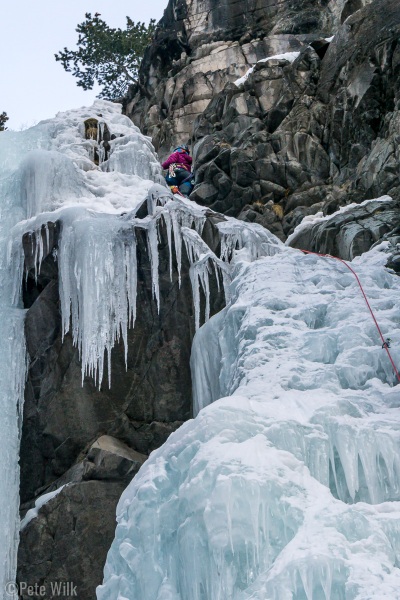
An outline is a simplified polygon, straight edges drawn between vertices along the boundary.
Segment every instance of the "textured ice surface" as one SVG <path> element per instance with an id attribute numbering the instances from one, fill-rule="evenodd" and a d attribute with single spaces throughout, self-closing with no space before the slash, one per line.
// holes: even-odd
<path id="1" fill-rule="evenodd" d="M 14 153 L 22 152 L 31 142 L 30 136 L 26 133 L 18 139 L 11 134 L 0 135 L 0 276 L 1 280 L 0 291 L 0 435 L 1 439 L 0 450 L 0 598 L 5 597 L 5 584 L 15 579 L 17 548 L 19 537 L 19 474 L 18 463 L 21 419 L 25 370 L 25 350 L 23 328 L 24 312 L 18 303 L 14 305 L 11 300 L 12 274 L 7 264 L 7 249 L 9 232 L 16 222 L 24 216 L 23 210 L 12 194 L 15 183 L 14 174 Z"/>
<path id="2" fill-rule="evenodd" d="M 41 261 L 48 252 L 48 222 L 61 222 L 61 232 L 57 251 L 63 331 L 64 335 L 71 331 L 74 343 L 79 347 L 82 360 L 82 377 L 89 373 L 100 386 L 108 362 L 108 380 L 110 384 L 110 353 L 115 343 L 122 338 L 127 348 L 127 330 L 134 325 L 136 313 L 136 228 L 145 229 L 152 270 L 154 297 L 159 304 L 158 273 L 158 231 L 162 224 L 166 226 L 170 250 L 170 264 L 172 270 L 172 238 L 174 242 L 179 272 L 182 258 L 183 229 L 192 227 L 200 234 L 205 220 L 204 209 L 182 199 L 173 198 L 161 174 L 161 167 L 150 141 L 120 111 L 120 105 L 97 100 L 92 108 L 69 111 L 30 130 L 30 143 L 15 156 L 12 191 L 13 199 L 21 208 L 20 222 L 14 227 L 9 246 L 9 261 L 14 273 L 13 299 L 18 302 L 23 271 L 22 235 L 30 233 L 35 251 L 36 273 L 40 271 Z M 84 120 L 90 117 L 98 118 L 117 137 L 111 141 L 110 157 L 96 166 L 93 161 L 95 141 L 84 139 Z M 149 217 L 137 220 L 134 210 L 147 198 Z M 197 256 L 193 256 L 193 270 L 197 269 Z M 204 286 L 208 280 L 203 273 L 200 280 Z M 193 286 L 197 290 L 197 279 L 193 276 Z M 195 306 L 198 314 L 200 302 Z"/>
<path id="3" fill-rule="evenodd" d="M 392 369 L 354 277 L 343 265 L 275 244 L 254 262 L 236 244 L 232 227 L 226 245 L 236 261 L 229 305 L 200 328 L 195 337 L 192 354 L 195 403 L 200 413 L 170 436 L 165 445 L 153 453 L 122 496 L 117 509 L 118 526 L 105 568 L 104 584 L 97 591 L 98 600 L 349 600 L 396 599 L 400 597 L 400 459 L 400 393 Z M 400 363 L 400 280 L 385 269 L 385 244 L 353 261 L 383 331 L 393 339 L 393 358 Z"/>

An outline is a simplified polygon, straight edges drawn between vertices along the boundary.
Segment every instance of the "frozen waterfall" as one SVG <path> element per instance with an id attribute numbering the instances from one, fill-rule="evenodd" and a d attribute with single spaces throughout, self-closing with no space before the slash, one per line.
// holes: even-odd
<path id="1" fill-rule="evenodd" d="M 128 328 L 134 326 L 136 311 L 136 241 L 139 230 L 146 236 L 155 302 L 160 303 L 158 272 L 158 239 L 162 227 L 168 241 L 171 268 L 181 269 L 183 252 L 189 257 L 197 333 L 193 344 L 192 368 L 196 417 L 170 436 L 166 444 L 152 454 L 120 499 L 115 539 L 106 562 L 104 583 L 97 591 L 98 600 L 369 600 L 376 598 L 394 600 L 400 588 L 400 391 L 356 282 L 344 266 L 285 247 L 264 228 L 227 218 L 218 224 L 220 247 L 217 256 L 202 239 L 207 209 L 173 195 L 163 184 L 159 164 L 150 141 L 121 113 L 118 105 L 97 101 L 92 108 L 69 111 L 20 134 L 7 133 L 0 135 L 1 195 L 0 266 L 4 279 L 0 297 L 1 327 L 5 346 L 0 363 L 3 433 L 0 508 L 2 528 L 1 582 L 14 581 L 18 530 L 18 447 L 26 360 L 23 339 L 21 285 L 25 272 L 22 237 L 30 237 L 36 275 L 48 250 L 51 224 L 59 226 L 59 237 L 54 259 L 58 261 L 63 333 L 70 333 L 82 358 L 82 376 L 91 375 L 99 383 L 110 377 L 109 364 L 112 348 L 119 339 L 126 341 Z M 385 336 L 392 337 L 394 360 L 400 360 L 399 279 L 384 268 L 390 248 L 384 243 L 352 263 L 359 274 Z M 210 277 L 226 290 L 227 307 L 208 321 Z M 98 138 L 86 138 L 84 122 L 90 118 L 98 121 Z M 107 152 L 101 137 L 106 127 L 111 136 Z M 145 216 L 137 216 L 147 199 Z"/>
<path id="2" fill-rule="evenodd" d="M 192 265 L 194 294 L 199 298 L 195 309 L 200 324 L 200 287 L 207 289 L 210 274 L 218 273 L 218 278 L 227 286 L 230 280 L 226 265 L 207 248 L 206 257 L 200 236 L 205 220 L 205 208 L 195 206 L 185 199 L 172 196 L 163 179 L 159 162 L 149 138 L 144 137 L 126 116 L 122 116 L 120 105 L 98 100 L 93 107 L 67 111 L 22 133 L 5 132 L 0 136 L 1 194 L 0 261 L 3 283 L 0 293 L 0 325 L 4 347 L 0 364 L 0 378 L 2 410 L 2 443 L 0 512 L 2 536 L 0 570 L 1 598 L 17 598 L 13 587 L 5 588 L 6 582 L 15 582 L 16 556 L 19 527 L 19 481 L 18 460 L 22 406 L 26 367 L 23 326 L 22 283 L 27 273 L 22 240 L 31 247 L 35 278 L 39 277 L 42 261 L 50 253 L 50 231 L 58 231 L 57 243 L 52 255 L 59 268 L 59 288 L 63 334 L 71 333 L 74 344 L 79 347 L 82 363 L 82 376 L 91 375 L 100 386 L 108 365 L 108 381 L 110 385 L 110 354 L 115 343 L 121 339 L 126 343 L 128 328 L 134 326 L 136 311 L 137 266 L 136 259 L 136 240 L 138 229 L 145 233 L 151 265 L 154 299 L 159 304 L 158 261 L 159 229 L 165 228 L 169 245 L 171 270 L 174 261 L 180 271 L 183 246 L 188 250 Z M 147 214 L 138 219 L 135 212 L 147 204 Z M 107 153 L 102 134 L 108 130 Z M 88 121 L 92 128 L 89 138 L 85 127 Z M 97 123 L 97 134 L 93 135 L 93 123 Z"/>
<path id="3" fill-rule="evenodd" d="M 0 529 L 1 533 L 0 556 L 0 597 L 10 599 L 14 590 L 13 585 L 15 578 L 17 551 L 19 536 L 19 469 L 18 464 L 21 420 L 26 367 L 24 335 L 23 325 L 24 313 L 19 302 L 11 303 L 11 291 L 13 284 L 13 274 L 7 264 L 7 250 L 10 230 L 19 220 L 25 216 L 23 207 L 13 193 L 13 189 L 16 182 L 15 169 L 18 161 L 16 157 L 23 147 L 28 147 L 31 141 L 28 134 L 22 135 L 18 138 L 12 134 L 0 134 L 0 268 L 2 283 L 0 290 L 0 337 L 1 341 L 0 360 L 0 404 L 1 434 L 0 457 Z"/>
<path id="4" fill-rule="evenodd" d="M 119 105 L 98 100 L 93 107 L 67 111 L 22 133 L 5 132 L 0 136 L 1 194 L 0 266 L 4 280 L 0 294 L 1 331 L 5 345 L 0 363 L 0 382 L 2 394 L 2 444 L 0 513 L 2 528 L 0 598 L 16 598 L 14 587 L 19 524 L 18 505 L 19 478 L 18 459 L 26 364 L 23 324 L 22 284 L 30 268 L 38 283 L 44 258 L 57 261 L 59 274 L 59 290 L 63 335 L 70 333 L 82 359 L 82 376 L 91 375 L 100 387 L 106 375 L 111 386 L 110 356 L 113 346 L 122 338 L 127 352 L 127 329 L 134 326 L 136 314 L 137 268 L 136 248 L 138 232 L 145 235 L 151 268 L 153 293 L 156 304 L 160 303 L 158 265 L 158 244 L 162 228 L 168 240 L 171 277 L 173 268 L 177 268 L 180 277 L 183 252 L 189 257 L 197 326 L 209 317 L 208 295 L 210 277 L 216 277 L 218 285 L 224 286 L 227 294 L 230 281 L 230 269 L 223 257 L 217 257 L 203 241 L 201 235 L 206 218 L 206 209 L 179 197 L 173 197 L 163 179 L 159 162 L 149 138 L 143 136 L 127 117 L 123 116 Z M 251 234 L 261 248 L 272 237 L 265 231 Z M 233 232 L 222 235 L 227 253 Z M 235 246 L 246 246 L 246 240 L 235 236 Z M 49 244 L 55 233 L 57 237 L 55 247 Z M 205 296 L 207 302 L 203 312 L 202 300 Z M 32 253 L 27 263 L 25 252 Z"/>
<path id="5" fill-rule="evenodd" d="M 222 253 L 232 256 L 234 269 L 228 306 L 199 329 L 192 348 L 192 369 L 196 417 L 170 436 L 165 445 L 153 453 L 122 496 L 118 506 L 116 535 L 106 563 L 104 584 L 97 589 L 98 600 L 333 600 L 393 600 L 400 595 L 400 393 L 391 367 L 354 276 L 337 261 L 311 256 L 267 240 L 240 248 L 239 238 L 259 233 L 232 220 L 221 226 Z M 389 249 L 385 243 L 353 261 L 384 333 L 393 339 L 393 358 L 400 364 L 400 279 L 385 269 Z"/>

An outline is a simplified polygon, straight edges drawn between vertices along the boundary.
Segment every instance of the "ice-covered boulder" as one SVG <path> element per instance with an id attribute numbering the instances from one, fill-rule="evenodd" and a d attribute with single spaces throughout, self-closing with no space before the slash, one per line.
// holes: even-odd
<path id="1" fill-rule="evenodd" d="M 377 199 L 367 200 L 358 205 L 352 204 L 341 208 L 330 215 L 324 216 L 322 212 L 304 218 L 287 240 L 287 244 L 296 248 L 338 256 L 346 260 L 351 260 L 367 251 L 374 245 L 383 240 L 391 240 L 393 247 L 398 243 L 397 228 L 398 230 L 399 201 L 395 201 L 387 195 Z"/>

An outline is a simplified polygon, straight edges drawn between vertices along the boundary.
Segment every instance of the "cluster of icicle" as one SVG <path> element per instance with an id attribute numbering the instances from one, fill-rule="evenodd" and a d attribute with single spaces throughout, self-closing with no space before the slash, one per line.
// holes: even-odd
<path id="1" fill-rule="evenodd" d="M 9 251 L 9 260 L 14 270 L 14 296 L 18 299 L 24 274 L 24 260 L 20 240 L 27 232 L 31 237 L 31 245 L 34 254 L 35 276 L 37 281 L 43 259 L 49 254 L 49 223 L 59 221 L 61 225 L 59 244 L 54 260 L 58 260 L 60 297 L 63 335 L 71 331 L 74 344 L 78 346 L 82 362 L 82 379 L 88 374 L 101 386 L 106 360 L 108 372 L 108 383 L 111 384 L 111 350 L 122 337 L 126 359 L 128 329 L 134 327 L 136 315 L 137 273 L 136 230 L 146 230 L 148 252 L 151 265 L 153 295 L 159 310 L 160 304 L 159 281 L 159 255 L 160 227 L 165 226 L 169 250 L 169 266 L 171 281 L 173 268 L 173 246 L 175 255 L 179 281 L 181 283 L 182 248 L 184 244 L 190 265 L 190 276 L 193 294 L 196 329 L 201 325 L 200 305 L 201 289 L 205 298 L 204 321 L 208 320 L 210 313 L 210 276 L 214 274 L 219 290 L 222 281 L 225 297 L 229 299 L 229 287 L 233 258 L 237 252 L 245 252 L 253 259 L 277 250 L 277 240 L 266 230 L 228 219 L 217 224 L 221 240 L 221 254 L 218 258 L 201 237 L 206 218 L 207 209 L 187 200 L 174 196 L 163 186 L 155 184 L 147 195 L 147 217 L 138 219 L 135 210 L 122 216 L 96 212 L 80 207 L 69 207 L 55 213 L 44 213 L 32 220 L 17 227 Z"/>

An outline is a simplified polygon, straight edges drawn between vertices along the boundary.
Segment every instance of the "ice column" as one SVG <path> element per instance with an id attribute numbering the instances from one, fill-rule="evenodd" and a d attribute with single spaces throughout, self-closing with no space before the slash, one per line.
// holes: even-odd
<path id="1" fill-rule="evenodd" d="M 14 182 L 7 167 L 10 151 L 8 146 L 12 141 L 12 135 L 2 133 L 0 141 L 0 212 L 0 275 L 2 284 L 0 288 L 0 433 L 1 437 L 0 454 L 0 598 L 5 600 L 18 599 L 13 586 L 15 581 L 16 571 L 17 550 L 19 538 L 19 467 L 18 463 L 24 387 L 26 370 L 26 360 L 23 323 L 24 311 L 17 305 L 13 305 L 11 297 L 14 283 L 12 277 L 13 270 L 9 268 L 7 258 L 9 232 L 21 215 L 20 209 L 12 193 Z"/>

